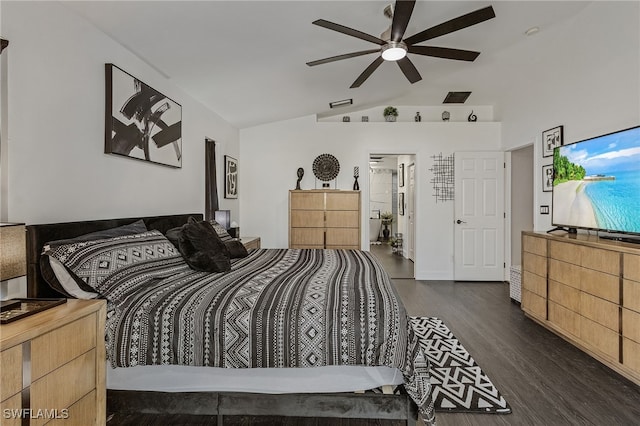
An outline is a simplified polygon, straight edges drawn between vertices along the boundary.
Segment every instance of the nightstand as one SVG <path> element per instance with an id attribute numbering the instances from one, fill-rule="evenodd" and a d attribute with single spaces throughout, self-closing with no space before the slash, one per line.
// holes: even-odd
<path id="1" fill-rule="evenodd" d="M 106 302 L 102 300 L 80 300 L 70 299 L 66 303 L 8 324 L 0 325 L 0 363 L 2 367 L 0 390 L 0 411 L 3 425 L 23 425 L 20 415 L 24 415 L 29 420 L 28 425 L 59 425 L 106 425 L 105 351 L 104 332 L 105 328 Z"/>
<path id="2" fill-rule="evenodd" d="M 241 237 L 240 241 L 241 241 L 247 250 L 253 249 L 257 249 L 261 248 L 261 242 L 260 237 Z"/>

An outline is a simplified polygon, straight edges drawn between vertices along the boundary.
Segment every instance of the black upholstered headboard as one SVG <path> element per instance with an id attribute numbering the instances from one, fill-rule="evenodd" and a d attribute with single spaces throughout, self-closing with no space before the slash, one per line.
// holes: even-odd
<path id="1" fill-rule="evenodd" d="M 142 218 L 149 230 L 157 230 L 163 233 L 172 228 L 180 226 L 186 223 L 190 216 L 202 221 L 203 215 L 199 214 L 186 214 L 146 217 L 111 219 L 71 222 L 49 224 L 27 225 L 27 296 L 41 298 L 64 297 L 49 286 L 41 274 L 39 265 L 43 246 L 46 242 L 63 239 L 72 238 L 85 234 L 130 224 Z"/>

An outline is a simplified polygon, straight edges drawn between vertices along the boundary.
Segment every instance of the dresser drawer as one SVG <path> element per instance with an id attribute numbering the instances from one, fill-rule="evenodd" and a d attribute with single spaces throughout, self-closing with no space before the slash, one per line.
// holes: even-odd
<path id="1" fill-rule="evenodd" d="M 635 341 L 636 343 L 640 344 L 640 313 L 623 308 L 622 311 L 622 332 L 623 336 L 630 339 Z"/>
<path id="2" fill-rule="evenodd" d="M 69 407 L 96 388 L 96 349 L 92 350 L 74 359 L 47 375 L 33 382 L 30 387 L 31 409 L 54 409 L 61 410 Z M 32 425 L 38 425 L 43 424 L 49 419 L 37 419 L 32 421 Z"/>
<path id="3" fill-rule="evenodd" d="M 527 252 L 523 252 L 523 270 L 531 272 L 542 277 L 547 277 L 547 258 L 534 254 Z"/>
<path id="4" fill-rule="evenodd" d="M 598 351 L 606 355 L 616 362 L 618 361 L 619 353 L 619 334 L 600 324 L 585 317 L 581 317 L 580 326 L 580 338 L 585 344 Z"/>
<path id="5" fill-rule="evenodd" d="M 0 402 L 0 415 L 2 419 L 1 426 L 21 426 L 22 424 L 20 416 L 22 405 L 22 396 L 20 392 L 10 398 Z"/>
<path id="6" fill-rule="evenodd" d="M 324 193 L 310 192 L 292 192 L 290 198 L 290 210 L 324 210 Z"/>
<path id="7" fill-rule="evenodd" d="M 624 338 L 623 341 L 623 365 L 624 365 L 632 370 L 637 373 L 640 373 L 640 344 L 628 339 Z"/>
<path id="8" fill-rule="evenodd" d="M 70 421 L 75 425 L 90 425 L 95 424 L 96 420 L 95 401 L 96 403 L 96 391 L 94 390 L 89 393 L 68 408 L 65 419 L 63 415 L 56 419 L 51 420 L 46 426 L 70 426 Z"/>
<path id="9" fill-rule="evenodd" d="M 22 389 L 22 368 L 23 358 L 22 345 L 17 345 L 1 352 L 0 355 L 1 380 L 0 393 L 0 401 L 3 401 L 21 391 Z"/>
<path id="10" fill-rule="evenodd" d="M 327 247 L 332 246 L 353 246 L 360 247 L 359 234 L 359 230 L 352 228 L 328 228 L 326 231 L 326 243 Z"/>
<path id="11" fill-rule="evenodd" d="M 359 228 L 359 211 L 326 211 L 326 226 L 334 228 Z"/>
<path id="12" fill-rule="evenodd" d="M 583 292 L 580 295 L 580 313 L 584 316 L 599 324 L 604 326 L 617 333 L 619 330 L 619 309 L 618 305 Z"/>
<path id="13" fill-rule="evenodd" d="M 522 247 L 524 251 L 545 257 L 547 256 L 547 240 L 543 238 L 539 238 L 526 235 L 524 235 L 522 239 Z"/>
<path id="14" fill-rule="evenodd" d="M 292 210 L 290 219 L 291 221 L 291 227 L 310 227 L 323 228 L 325 224 L 325 220 L 324 211 L 308 210 Z"/>
<path id="15" fill-rule="evenodd" d="M 545 298 L 547 297 L 547 284 L 546 279 L 540 276 L 535 274 L 528 271 L 524 271 L 522 278 L 522 288 L 523 288 Z"/>
<path id="16" fill-rule="evenodd" d="M 542 320 L 546 320 L 546 306 L 547 302 L 546 299 L 530 291 L 523 289 L 522 292 L 522 297 L 521 306 L 524 311 L 533 316 L 537 318 Z"/>
<path id="17" fill-rule="evenodd" d="M 618 304 L 620 300 L 620 277 L 589 269 L 582 268 L 580 278 L 581 287 L 582 291 L 607 300 L 614 303 Z"/>
<path id="18" fill-rule="evenodd" d="M 576 265 L 580 265 L 581 259 L 581 252 L 578 246 L 574 244 L 563 243 L 554 241 L 549 242 L 549 257 L 569 263 Z"/>
<path id="19" fill-rule="evenodd" d="M 640 282 L 640 255 L 635 255 L 627 253 L 623 253 L 624 271 L 624 278 L 638 282 Z"/>
<path id="20" fill-rule="evenodd" d="M 97 322 L 96 313 L 82 318 L 68 324 L 36 338 L 31 341 L 31 380 L 34 381 L 91 349 L 96 346 L 96 330 Z M 51 348 L 57 349 L 51 352 Z M 73 344 L 68 344 L 68 342 L 73 342 Z"/>
<path id="21" fill-rule="evenodd" d="M 580 288 L 581 267 L 576 265 L 552 259 L 549 259 L 549 279 L 550 279 L 575 288 Z"/>
<path id="22" fill-rule="evenodd" d="M 360 207 L 360 200 L 359 193 L 352 193 L 326 192 L 326 210 L 348 210 L 359 211 Z"/>
<path id="23" fill-rule="evenodd" d="M 582 252 L 581 263 L 583 267 L 613 275 L 618 276 L 620 275 L 620 270 L 621 254 L 617 252 L 589 247 L 583 247 L 581 248 Z"/>
<path id="24" fill-rule="evenodd" d="M 296 242 L 291 244 L 291 248 L 320 248 L 324 247 L 324 228 L 293 228 L 290 230 L 291 234 L 290 237 L 292 242 Z"/>
<path id="25" fill-rule="evenodd" d="M 632 281 L 625 279 L 623 282 L 623 306 L 627 308 L 635 311 L 640 313 L 640 282 Z"/>
<path id="26" fill-rule="evenodd" d="M 549 302 L 549 321 L 569 333 L 577 337 L 580 337 L 580 316 L 573 311 L 553 302 Z"/>
<path id="27" fill-rule="evenodd" d="M 575 312 L 580 312 L 580 297 L 581 293 L 578 289 L 550 280 L 549 283 L 549 300 Z"/>

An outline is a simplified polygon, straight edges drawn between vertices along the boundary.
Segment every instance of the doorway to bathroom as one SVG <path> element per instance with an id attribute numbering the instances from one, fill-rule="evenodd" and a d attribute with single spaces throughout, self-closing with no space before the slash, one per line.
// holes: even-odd
<path id="1" fill-rule="evenodd" d="M 415 163 L 415 155 L 399 154 L 370 154 L 369 163 L 369 221 L 370 251 L 379 259 L 392 279 L 415 278 L 413 258 L 414 236 L 413 210 L 414 202 L 414 184 L 412 171 Z"/>

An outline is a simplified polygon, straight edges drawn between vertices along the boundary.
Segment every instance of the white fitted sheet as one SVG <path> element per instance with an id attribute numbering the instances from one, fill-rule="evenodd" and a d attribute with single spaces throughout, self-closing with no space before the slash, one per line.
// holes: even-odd
<path id="1" fill-rule="evenodd" d="M 233 369 L 210 367 L 197 367 L 172 365 L 160 366 L 140 366 L 125 368 L 113 368 L 107 363 L 107 388 L 114 390 L 127 390 L 177 392 L 191 392 L 200 391 L 270 393 L 311 393 L 348 392 L 372 389 L 385 385 L 398 385 L 403 383 L 403 375 L 398 369 L 384 366 L 369 367 L 361 366 L 330 366 L 310 368 L 265 368 Z"/>

